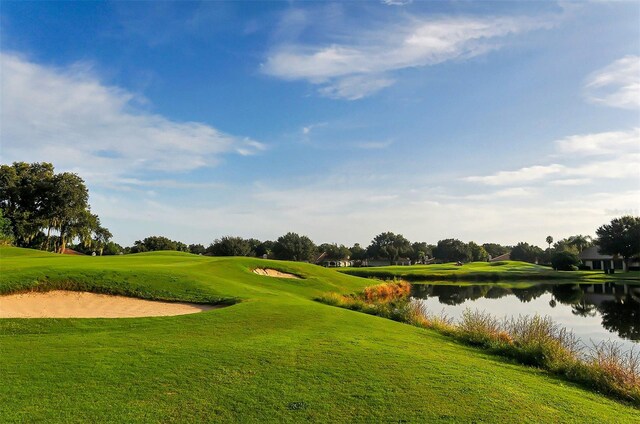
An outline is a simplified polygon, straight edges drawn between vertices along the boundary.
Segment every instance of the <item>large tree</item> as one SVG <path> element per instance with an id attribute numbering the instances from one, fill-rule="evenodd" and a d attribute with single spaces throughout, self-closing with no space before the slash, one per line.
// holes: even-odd
<path id="1" fill-rule="evenodd" d="M 51 199 L 51 206 L 50 210 L 51 214 L 49 224 L 52 228 L 58 231 L 60 235 L 58 248 L 63 254 L 67 243 L 77 237 L 86 240 L 87 234 L 97 226 L 95 215 L 90 215 L 88 203 L 88 191 L 83 181 L 78 175 L 70 173 L 63 173 L 55 176 L 53 180 L 53 191 Z"/>
<path id="2" fill-rule="evenodd" d="M 543 250 L 539 247 L 534 245 L 530 245 L 525 242 L 521 242 L 512 248 L 510 255 L 511 260 L 517 260 L 526 262 L 535 263 L 540 260 L 543 256 Z"/>
<path id="3" fill-rule="evenodd" d="M 88 201 L 88 190 L 83 180 L 78 175 L 68 172 L 56 174 L 51 163 L 32 163 L 16 162 L 11 165 L 0 165 L 0 208 L 10 223 L 16 246 L 58 251 L 64 253 L 67 244 L 78 238 L 88 248 L 93 243 L 92 236 L 98 233 L 105 235 L 108 230 L 100 226 L 98 217 L 91 213 Z"/>
<path id="4" fill-rule="evenodd" d="M 98 225 L 94 232 L 93 245 L 98 249 L 100 257 L 101 255 L 102 257 L 105 246 L 106 247 L 113 236 L 111 232 L 106 228 L 101 226 L 98 219 Z"/>
<path id="5" fill-rule="evenodd" d="M 427 259 L 433 257 L 433 248 L 436 247 L 425 242 L 415 242 L 411 244 L 411 252 L 410 257 L 414 263 L 423 262 Z"/>
<path id="6" fill-rule="evenodd" d="M 0 207 L 0 245 L 10 245 L 13 241 L 13 232 L 10 220 L 3 216 L 2 210 Z"/>
<path id="7" fill-rule="evenodd" d="M 468 246 L 471 252 L 472 261 L 480 261 L 485 262 L 489 260 L 490 256 L 487 251 L 483 247 L 472 241 L 468 242 Z"/>
<path id="8" fill-rule="evenodd" d="M 495 243 L 484 243 L 482 246 L 489 255 L 493 258 L 500 256 L 509 252 L 511 248 Z"/>
<path id="9" fill-rule="evenodd" d="M 36 163 L 30 164 L 23 162 L 16 162 L 11 165 L 0 165 L 0 207 L 3 211 L 4 216 L 10 221 L 16 245 L 22 247 L 33 247 L 32 242 L 36 239 L 43 229 L 47 227 L 52 218 L 52 195 L 56 194 L 52 189 L 54 174 L 53 164 L 48 163 Z"/>
<path id="10" fill-rule="evenodd" d="M 374 237 L 371 243 L 367 248 L 367 252 L 370 257 L 377 258 L 383 258 L 389 260 L 390 264 L 400 257 L 407 256 L 411 253 L 411 244 L 405 237 L 400 234 L 395 234 L 392 232 L 384 232 Z"/>
<path id="11" fill-rule="evenodd" d="M 356 243 L 349 249 L 351 253 L 351 259 L 358 261 L 364 260 L 367 258 L 367 254 L 366 249 L 362 248 L 359 243 Z"/>
<path id="12" fill-rule="evenodd" d="M 181 242 L 175 241 L 163 236 L 151 236 L 141 240 L 135 241 L 134 246 L 128 250 L 132 253 L 138 253 L 152 251 L 171 250 L 188 252 L 188 246 Z"/>
<path id="13" fill-rule="evenodd" d="M 252 247 L 248 240 L 243 239 L 242 237 L 224 236 L 214 241 L 207 249 L 207 253 L 216 256 L 250 256 L 252 253 Z"/>
<path id="14" fill-rule="evenodd" d="M 316 247 L 312 240 L 306 236 L 301 236 L 292 232 L 290 232 L 278 238 L 273 247 L 273 251 L 277 259 L 299 261 L 309 261 L 313 260 L 316 253 Z"/>
<path id="15" fill-rule="evenodd" d="M 596 229 L 597 243 L 600 253 L 615 255 L 623 257 L 624 267 L 628 272 L 630 258 L 640 255 L 640 217 L 628 216 L 613 219 L 610 224 L 606 224 Z"/>
<path id="16" fill-rule="evenodd" d="M 473 258 L 472 252 L 469 245 L 457 239 L 446 239 L 438 241 L 437 245 L 434 251 L 434 257 L 439 260 L 447 262 L 470 262 Z"/>

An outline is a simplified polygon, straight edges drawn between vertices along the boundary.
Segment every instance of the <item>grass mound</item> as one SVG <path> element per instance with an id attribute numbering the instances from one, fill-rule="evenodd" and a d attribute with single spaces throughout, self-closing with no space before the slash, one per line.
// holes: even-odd
<path id="1" fill-rule="evenodd" d="M 571 332 L 555 323 L 550 318 L 537 315 L 500 320 L 487 312 L 466 309 L 458 323 L 448 318 L 434 315 L 426 309 L 423 303 L 414 301 L 410 297 L 411 284 L 401 281 L 394 281 L 367 287 L 359 293 L 347 295 L 329 293 L 317 298 L 321 302 L 426 328 L 434 329 L 467 343 L 485 348 L 492 352 L 514 359 L 523 364 L 537 366 L 599 391 L 629 402 L 640 408 L 640 351 L 623 352 L 619 346 L 612 342 L 595 345 L 586 355 L 577 339 Z"/>

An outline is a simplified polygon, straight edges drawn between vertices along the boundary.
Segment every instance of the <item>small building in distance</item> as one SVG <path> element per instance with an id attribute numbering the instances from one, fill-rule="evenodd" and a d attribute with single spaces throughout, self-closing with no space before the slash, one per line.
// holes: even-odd
<path id="1" fill-rule="evenodd" d="M 624 263 L 622 258 L 618 256 L 603 254 L 598 251 L 599 247 L 596 245 L 587 248 L 580 253 L 579 257 L 585 266 L 592 270 L 603 270 L 607 269 L 624 270 Z M 631 258 L 630 265 L 630 269 L 636 269 L 640 268 L 639 258 Z"/>

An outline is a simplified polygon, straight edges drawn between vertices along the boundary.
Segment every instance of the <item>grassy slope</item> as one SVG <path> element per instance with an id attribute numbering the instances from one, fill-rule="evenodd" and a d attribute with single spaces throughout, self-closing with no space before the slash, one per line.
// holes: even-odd
<path id="1" fill-rule="evenodd" d="M 111 421 L 126 422 L 175 421 L 314 421 L 417 422 L 432 421 L 545 422 L 632 422 L 640 420 L 640 411 L 591 393 L 531 368 L 522 367 L 459 344 L 427 330 L 312 302 L 311 298 L 324 291 L 353 292 L 370 282 L 310 265 L 237 258 L 212 258 L 161 253 L 120 257 L 68 257 L 1 248 L 0 291 L 11 291 L 49 281 L 59 285 L 68 280 L 105 289 L 114 280 L 117 293 L 131 287 L 152 297 L 198 300 L 236 298 L 244 301 L 231 307 L 182 317 L 119 319 L 0 320 L 0 422 L 44 421 L 49 422 Z M 266 264 L 307 277 L 304 281 L 255 276 L 249 269 Z"/>
<path id="2" fill-rule="evenodd" d="M 343 273 L 356 276 L 382 278 L 401 278 L 414 281 L 423 280 L 523 280 L 579 279 L 600 281 L 625 280 L 625 282 L 640 282 L 640 272 L 625 273 L 620 271 L 612 275 L 606 275 L 601 271 L 555 271 L 551 268 L 518 261 L 502 261 L 493 263 L 483 262 L 474 262 L 458 266 L 453 263 L 428 265 L 400 266 L 395 266 L 360 268 L 341 268 L 337 270 Z"/>

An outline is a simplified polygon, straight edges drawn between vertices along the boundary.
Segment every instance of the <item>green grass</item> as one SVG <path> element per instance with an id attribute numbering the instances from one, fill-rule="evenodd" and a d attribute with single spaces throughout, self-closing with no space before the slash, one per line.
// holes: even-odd
<path id="1" fill-rule="evenodd" d="M 347 268 L 335 269 L 339 272 L 360 277 L 386 279 L 404 279 L 410 281 L 439 281 L 448 280 L 483 281 L 524 280 L 581 279 L 586 280 L 612 281 L 621 280 L 640 283 L 640 272 L 626 272 L 619 271 L 611 275 L 606 275 L 601 271 L 555 271 L 549 267 L 517 261 L 501 261 L 499 262 L 474 262 L 458 266 L 453 263 L 426 265 L 398 266 Z"/>
<path id="2" fill-rule="evenodd" d="M 198 301 L 239 302 L 230 307 L 187 316 L 131 319 L 0 319 L 0 422 L 299 422 L 307 420 L 323 422 L 639 422 L 640 411 L 557 378 L 535 368 L 524 367 L 461 344 L 432 331 L 315 302 L 311 299 L 329 291 L 349 293 L 364 289 L 371 282 L 311 265 L 244 258 L 216 258 L 160 253 L 114 257 L 64 256 L 0 247 L 0 292 L 59 287 L 90 289 L 116 293 L 144 293 L 147 297 Z M 254 275 L 252 267 L 270 267 L 304 276 L 304 280 L 282 279 Z"/>

